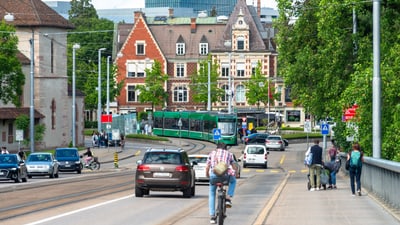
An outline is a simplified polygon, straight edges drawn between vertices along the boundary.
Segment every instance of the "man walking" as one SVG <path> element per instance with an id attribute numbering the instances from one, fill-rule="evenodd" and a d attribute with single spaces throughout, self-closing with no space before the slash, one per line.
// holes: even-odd
<path id="1" fill-rule="evenodd" d="M 310 179 L 311 187 L 310 191 L 312 191 L 319 190 L 321 185 L 320 178 L 321 169 L 322 165 L 322 149 L 319 145 L 319 140 L 314 140 L 314 145 L 311 147 L 310 152 L 311 154 L 312 152 L 312 162 L 310 168 Z M 315 183 L 316 180 L 316 184 Z"/>

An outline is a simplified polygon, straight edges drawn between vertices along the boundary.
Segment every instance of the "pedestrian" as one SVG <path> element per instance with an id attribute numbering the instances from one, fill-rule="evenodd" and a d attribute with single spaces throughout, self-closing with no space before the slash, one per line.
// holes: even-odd
<path id="1" fill-rule="evenodd" d="M 360 182 L 362 169 L 362 164 L 364 161 L 363 155 L 364 155 L 360 148 L 360 147 L 359 143 L 354 143 L 352 146 L 352 150 L 348 153 L 347 158 L 350 162 L 349 172 L 350 178 L 350 183 L 352 194 L 354 197 L 355 195 L 355 184 L 356 182 L 358 196 L 361 196 L 361 180 Z"/>
<path id="2" fill-rule="evenodd" d="M 9 154 L 9 153 L 6 147 L 4 146 L 2 147 L 1 148 L 1 154 Z"/>
<path id="3" fill-rule="evenodd" d="M 26 155 L 24 151 L 20 149 L 18 152 L 18 154 L 21 159 L 22 160 L 26 160 Z"/>
<path id="4" fill-rule="evenodd" d="M 329 157 L 331 162 L 335 162 L 336 158 L 336 156 L 337 156 L 339 152 L 337 146 L 336 148 L 335 142 L 334 140 L 330 141 L 332 142 L 332 146 L 328 151 L 328 155 Z"/>
<path id="5" fill-rule="evenodd" d="M 310 149 L 310 153 L 312 153 L 312 161 L 311 165 L 309 169 L 310 173 L 310 182 L 311 186 L 310 191 L 320 190 L 321 182 L 320 178 L 322 163 L 323 165 L 322 154 L 322 149 L 319 145 L 319 140 L 315 139 L 317 140 L 314 140 L 314 144 Z"/>
<path id="6" fill-rule="evenodd" d="M 216 189 L 215 180 L 228 179 L 229 183 L 226 199 L 226 207 L 228 208 L 232 207 L 232 202 L 231 200 L 234 195 L 236 185 L 236 181 L 235 172 L 237 170 L 232 153 L 228 151 L 225 144 L 221 142 L 217 144 L 217 149 L 211 152 L 208 157 L 207 161 L 206 172 L 206 176 L 210 178 L 209 191 L 209 206 L 210 224 L 216 224 L 215 207 Z M 214 171 L 219 162 L 224 162 L 228 166 L 227 172 L 219 177 Z"/>
<path id="7" fill-rule="evenodd" d="M 329 184 L 328 189 L 335 189 L 337 188 L 336 183 L 336 175 L 339 171 L 341 164 L 340 159 L 338 158 L 336 158 L 333 162 L 331 161 L 324 163 L 324 167 L 329 170 L 330 174 Z"/>
<path id="8" fill-rule="evenodd" d="M 92 136 L 92 147 L 97 147 L 95 146 L 99 147 L 98 143 L 98 139 L 99 139 L 98 135 L 96 131 L 93 131 Z"/>
<path id="9" fill-rule="evenodd" d="M 122 132 L 120 135 L 120 142 L 121 150 L 124 150 L 125 142 L 125 136 Z"/>

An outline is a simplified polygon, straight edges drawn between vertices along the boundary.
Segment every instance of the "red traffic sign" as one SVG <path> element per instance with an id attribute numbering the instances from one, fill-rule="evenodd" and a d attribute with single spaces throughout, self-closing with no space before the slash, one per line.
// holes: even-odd
<path id="1" fill-rule="evenodd" d="M 104 115 L 105 114 L 101 115 L 101 123 L 112 123 L 112 115 L 106 115 L 108 114 Z"/>

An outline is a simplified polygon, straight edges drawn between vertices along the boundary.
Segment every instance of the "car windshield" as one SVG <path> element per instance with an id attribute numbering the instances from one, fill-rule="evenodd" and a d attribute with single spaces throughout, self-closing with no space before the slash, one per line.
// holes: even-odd
<path id="1" fill-rule="evenodd" d="M 259 147 L 251 146 L 252 147 L 248 147 L 247 152 L 249 154 L 264 154 L 264 149 L 263 147 Z"/>
<path id="2" fill-rule="evenodd" d="M 179 153 L 161 152 L 153 152 L 146 154 L 146 155 L 143 161 L 146 164 L 182 164 L 181 158 Z"/>
<path id="3" fill-rule="evenodd" d="M 27 161 L 29 162 L 40 161 L 51 161 L 51 159 L 50 155 L 44 154 L 40 154 L 36 155 L 31 155 L 29 156 Z"/>
<path id="4" fill-rule="evenodd" d="M 17 158 L 14 156 L 6 155 L 2 156 L 4 155 L 0 155 L 0 164 L 11 164 L 9 163 L 13 164 L 17 163 Z"/>
<path id="5" fill-rule="evenodd" d="M 190 162 L 205 163 L 207 162 L 207 157 L 199 156 L 190 156 L 189 158 Z"/>
<path id="6" fill-rule="evenodd" d="M 77 157 L 77 154 L 75 150 L 58 150 L 57 152 L 57 156 L 60 157 Z"/>

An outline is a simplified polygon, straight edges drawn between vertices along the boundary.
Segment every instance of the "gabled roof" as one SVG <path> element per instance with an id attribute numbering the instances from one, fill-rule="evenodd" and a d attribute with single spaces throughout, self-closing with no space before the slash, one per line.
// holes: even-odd
<path id="1" fill-rule="evenodd" d="M 55 27 L 69 29 L 75 28 L 72 24 L 40 0 L 0 0 L 0 15 L 2 20 L 6 14 L 9 13 L 13 14 L 14 18 L 13 25 L 21 27 L 33 27 L 37 26 L 46 27 Z"/>
<path id="2" fill-rule="evenodd" d="M 250 41 L 249 39 L 250 47 L 250 51 L 264 51 L 267 50 L 260 32 L 265 32 L 263 26 L 257 26 L 257 22 L 256 22 L 254 17 L 253 17 L 248 5 L 246 4 L 246 0 L 238 0 L 233 12 L 232 13 L 229 18 L 227 25 L 226 25 L 223 38 L 218 42 L 217 46 L 217 50 L 222 51 L 228 51 L 232 48 L 224 45 L 226 40 L 232 40 L 232 28 L 238 19 L 240 12 L 242 12 L 243 18 L 246 23 L 249 27 L 250 35 Z"/>
<path id="3" fill-rule="evenodd" d="M 9 119 L 16 119 L 18 116 L 23 115 L 29 115 L 30 113 L 30 109 L 29 107 L 25 107 L 21 108 L 9 107 L 11 108 L 0 108 L 0 120 Z M 44 118 L 46 117 L 35 109 L 34 112 L 34 118 L 38 119 L 39 118 Z"/>

